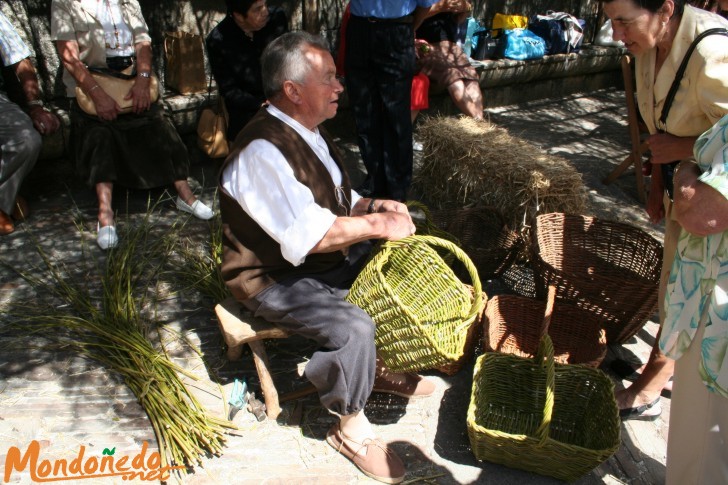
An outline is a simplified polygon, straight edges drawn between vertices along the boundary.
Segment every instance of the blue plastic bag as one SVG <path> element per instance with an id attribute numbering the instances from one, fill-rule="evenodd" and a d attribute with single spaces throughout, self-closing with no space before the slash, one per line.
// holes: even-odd
<path id="1" fill-rule="evenodd" d="M 474 38 L 475 32 L 482 29 L 479 21 L 472 17 L 468 17 L 458 28 L 458 39 L 462 44 L 462 48 L 466 55 L 470 56 L 473 51 L 474 53 L 474 42 L 477 42 L 477 38 Z"/>
<path id="2" fill-rule="evenodd" d="M 499 57 L 517 60 L 525 60 L 542 58 L 546 52 L 546 44 L 544 39 L 527 29 L 505 29 L 498 39 L 498 47 Z"/>

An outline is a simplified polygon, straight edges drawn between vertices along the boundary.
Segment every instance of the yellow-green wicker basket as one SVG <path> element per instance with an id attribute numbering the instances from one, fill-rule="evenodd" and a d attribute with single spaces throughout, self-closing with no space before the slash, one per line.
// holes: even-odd
<path id="1" fill-rule="evenodd" d="M 484 297 L 477 271 L 467 255 L 452 242 L 437 237 L 416 235 L 396 241 L 387 241 L 380 244 L 351 287 L 347 300 L 365 310 L 377 325 L 375 338 L 379 354 L 390 369 L 396 372 L 407 372 L 438 368 L 456 362 L 464 355 L 469 327 L 473 325 L 484 306 Z M 460 281 L 434 248 L 448 250 L 465 265 L 471 278 L 472 288 Z"/>
<path id="2" fill-rule="evenodd" d="M 541 341 L 536 359 L 529 359 L 508 354 L 488 353 L 480 356 L 476 361 L 471 399 L 467 415 L 467 427 L 472 449 L 477 459 L 489 461 L 573 482 L 610 457 L 620 446 L 620 423 L 611 380 L 600 370 L 580 365 L 554 364 L 552 340 L 546 334 Z"/>

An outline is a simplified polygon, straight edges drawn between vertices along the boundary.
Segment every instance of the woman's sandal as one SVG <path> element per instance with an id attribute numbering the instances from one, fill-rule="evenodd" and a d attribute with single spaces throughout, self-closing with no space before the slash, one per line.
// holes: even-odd
<path id="1" fill-rule="evenodd" d="M 622 421 L 629 420 L 655 421 L 661 414 L 660 396 L 651 403 L 635 407 L 618 410 Z"/>

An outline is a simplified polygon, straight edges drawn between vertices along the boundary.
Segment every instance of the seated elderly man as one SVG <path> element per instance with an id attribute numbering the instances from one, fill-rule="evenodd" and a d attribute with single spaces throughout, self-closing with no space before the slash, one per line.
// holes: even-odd
<path id="1" fill-rule="evenodd" d="M 377 364 L 374 323 L 364 311 L 343 299 L 371 249 L 370 239 L 394 240 L 412 235 L 416 229 L 405 205 L 395 201 L 363 198 L 353 190 L 335 145 L 318 124 L 336 115 L 339 95 L 344 89 L 336 77 L 336 68 L 325 41 L 304 32 L 292 32 L 279 37 L 266 48 L 261 59 L 265 95 L 269 101 L 242 130 L 220 172 L 220 203 L 223 226 L 223 276 L 234 297 L 257 315 L 290 332 L 312 339 L 320 345 L 305 367 L 305 376 L 316 386 L 322 404 L 341 419 L 327 434 L 327 442 L 350 460 L 367 476 L 388 483 L 400 483 L 405 475 L 404 465 L 396 454 L 377 438 L 363 410 L 372 389 L 414 398 L 432 394 L 435 384 L 414 374 L 394 374 Z"/>
<path id="2" fill-rule="evenodd" d="M 54 133 L 61 124 L 56 116 L 44 109 L 35 70 L 30 59 L 31 51 L 20 37 L 11 22 L 0 11 L 0 55 L 4 66 L 11 66 L 19 81 L 27 109 L 27 113 L 17 104 L 10 100 L 0 87 L 0 235 L 10 234 L 15 230 L 14 221 L 23 220 L 28 214 L 28 206 L 24 199 L 18 195 L 21 184 L 35 164 L 41 148 L 41 135 Z"/>

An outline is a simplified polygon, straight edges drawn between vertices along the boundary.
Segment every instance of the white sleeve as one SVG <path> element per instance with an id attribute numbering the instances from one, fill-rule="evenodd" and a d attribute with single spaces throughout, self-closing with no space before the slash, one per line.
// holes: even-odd
<path id="1" fill-rule="evenodd" d="M 226 167 L 223 174 L 223 187 L 259 225 L 270 237 L 280 244 L 283 257 L 295 266 L 300 265 L 313 247 L 324 237 L 335 221 L 337 215 L 315 203 L 311 190 L 296 179 L 292 169 L 279 150 L 268 141 L 259 139 L 252 142 L 240 152 L 237 159 Z"/>

